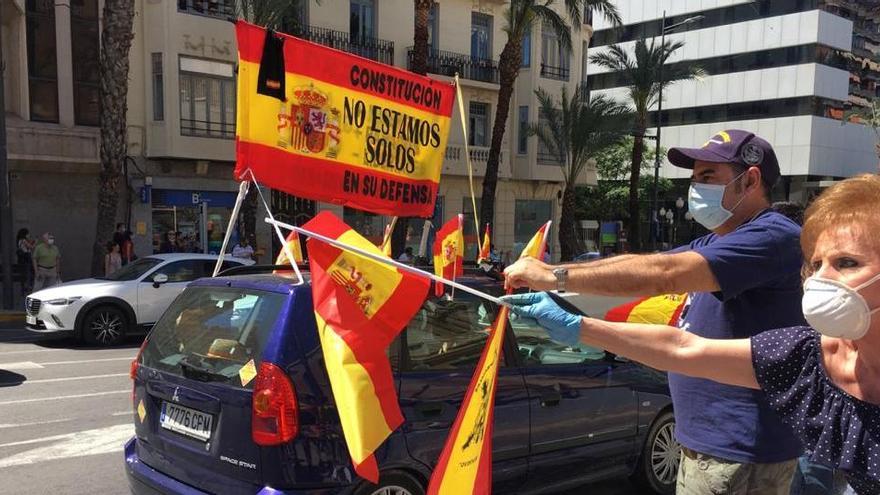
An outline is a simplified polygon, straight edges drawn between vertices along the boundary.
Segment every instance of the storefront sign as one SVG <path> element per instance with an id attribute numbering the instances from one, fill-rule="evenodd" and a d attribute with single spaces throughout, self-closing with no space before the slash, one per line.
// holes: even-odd
<path id="1" fill-rule="evenodd" d="M 205 202 L 210 207 L 224 207 L 229 208 L 233 207 L 236 200 L 237 194 L 233 192 L 215 191 L 202 191 L 159 189 L 152 190 L 153 206 L 160 207 L 196 207 Z"/>
<path id="2" fill-rule="evenodd" d="M 430 217 L 434 210 L 454 99 L 453 86 L 370 60 L 285 35 L 267 34 L 264 29 L 240 21 L 237 25 L 239 51 L 237 145 L 236 177 L 240 180 L 250 179 L 249 169 L 260 183 L 297 196 L 344 205 L 381 214 Z"/>

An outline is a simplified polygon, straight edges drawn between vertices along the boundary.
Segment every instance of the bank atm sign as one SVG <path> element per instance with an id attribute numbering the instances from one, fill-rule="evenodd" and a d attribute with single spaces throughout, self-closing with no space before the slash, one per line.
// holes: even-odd
<path id="1" fill-rule="evenodd" d="M 177 207 L 196 207 L 205 202 L 209 207 L 233 207 L 236 199 L 237 194 L 232 192 L 213 191 L 171 190 L 163 189 L 153 189 L 152 196 L 154 206 Z"/>

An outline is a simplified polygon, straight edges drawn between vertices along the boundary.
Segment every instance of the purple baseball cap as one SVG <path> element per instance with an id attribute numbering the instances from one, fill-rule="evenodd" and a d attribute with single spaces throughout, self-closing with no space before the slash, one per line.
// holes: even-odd
<path id="1" fill-rule="evenodd" d="M 771 187 L 776 184 L 780 176 L 780 170 L 775 152 L 770 144 L 765 140 L 751 132 L 733 129 L 718 132 L 714 135 L 700 148 L 670 148 L 668 152 L 668 159 L 674 165 L 682 168 L 693 169 L 695 161 L 703 161 L 713 163 L 728 163 L 737 164 L 747 168 L 755 166 L 761 170 L 763 181 Z"/>

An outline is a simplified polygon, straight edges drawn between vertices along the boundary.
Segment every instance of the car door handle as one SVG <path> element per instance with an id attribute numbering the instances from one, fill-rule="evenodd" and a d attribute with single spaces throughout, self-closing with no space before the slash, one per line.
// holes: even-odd
<path id="1" fill-rule="evenodd" d="M 443 403 L 439 402 L 421 402 L 415 406 L 416 412 L 425 417 L 429 417 L 438 416 L 442 413 L 443 409 Z"/>
<path id="2" fill-rule="evenodd" d="M 554 391 L 542 394 L 540 398 L 540 403 L 542 407 L 553 407 L 559 405 L 562 397 L 559 392 Z"/>

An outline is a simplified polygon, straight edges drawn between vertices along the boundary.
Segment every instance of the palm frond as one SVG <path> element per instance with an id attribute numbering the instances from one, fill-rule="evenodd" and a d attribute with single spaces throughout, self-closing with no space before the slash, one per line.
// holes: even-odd
<path id="1" fill-rule="evenodd" d="M 602 14 L 612 25 L 617 26 L 622 25 L 622 20 L 619 12 L 616 6 L 609 0 L 582 0 L 584 6 L 595 12 Z"/>
<path id="2" fill-rule="evenodd" d="M 555 33 L 560 46 L 563 50 L 570 50 L 572 45 L 571 32 L 570 28 L 563 18 L 553 9 L 546 5 L 535 4 L 532 8 L 535 16 L 543 21 L 544 28 L 549 27 Z"/>

